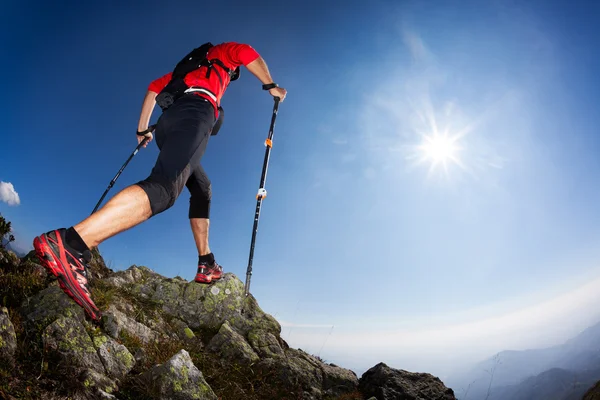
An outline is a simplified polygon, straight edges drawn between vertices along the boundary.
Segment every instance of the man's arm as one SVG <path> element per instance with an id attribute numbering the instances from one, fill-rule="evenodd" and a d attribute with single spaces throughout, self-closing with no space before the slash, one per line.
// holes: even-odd
<path id="1" fill-rule="evenodd" d="M 150 119 L 155 106 L 155 99 L 158 94 L 152 91 L 147 91 L 142 104 L 141 112 L 138 124 L 138 131 L 143 131 L 148 128 Z"/>
<path id="2" fill-rule="evenodd" d="M 171 78 L 172 73 L 169 73 L 151 82 L 144 98 L 138 124 L 138 133 L 148 129 L 149 124 L 152 113 L 156 104 L 155 99 L 159 92 L 167 85 Z M 144 146 L 145 148 L 149 142 L 152 141 L 153 137 L 152 133 L 149 133 L 144 136 L 137 136 L 138 140 L 138 145 L 147 136 L 149 139 Z"/>
<path id="3" fill-rule="evenodd" d="M 274 82 L 271 76 L 266 63 L 264 59 L 260 55 L 257 59 L 247 64 L 246 68 L 260 80 L 264 84 L 268 84 Z M 281 102 L 283 102 L 286 96 L 287 92 L 284 88 L 278 87 L 269 90 L 269 93 L 274 97 L 279 97 Z"/>
<path id="4" fill-rule="evenodd" d="M 144 131 L 148 129 L 149 123 L 153 110 L 155 106 L 155 100 L 157 93 L 149 90 L 146 94 L 143 101 L 142 107 L 138 124 L 138 132 Z M 152 133 L 148 133 L 144 136 L 137 135 L 138 144 L 147 137 L 149 138 L 143 147 L 147 147 L 148 143 L 152 141 L 153 137 Z"/>

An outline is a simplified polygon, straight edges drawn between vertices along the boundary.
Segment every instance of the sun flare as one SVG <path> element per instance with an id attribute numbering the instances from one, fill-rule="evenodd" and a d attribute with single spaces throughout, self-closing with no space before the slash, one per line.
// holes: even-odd
<path id="1" fill-rule="evenodd" d="M 430 162 L 430 172 L 433 172 L 439 164 L 443 165 L 444 171 L 448 174 L 448 166 L 450 163 L 463 167 L 459 154 L 461 149 L 458 143 L 458 136 L 454 137 L 451 137 L 446 134 L 437 134 L 427 135 L 423 136 L 423 142 L 418 148 L 420 163 Z"/>
<path id="2" fill-rule="evenodd" d="M 445 136 L 433 136 L 429 137 L 425 137 L 425 143 L 421 147 L 426 157 L 435 162 L 444 162 L 450 159 L 455 159 L 457 154 L 458 149 L 454 142 L 449 138 Z"/>

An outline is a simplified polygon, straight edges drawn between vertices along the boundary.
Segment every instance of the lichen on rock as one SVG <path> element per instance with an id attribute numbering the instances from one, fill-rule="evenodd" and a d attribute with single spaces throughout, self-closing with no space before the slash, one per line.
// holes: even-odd
<path id="1" fill-rule="evenodd" d="M 101 373 L 105 373 L 104 367 L 97 353 L 93 343 L 85 328 L 79 320 L 72 318 L 60 317 L 47 327 L 42 335 L 42 339 L 45 346 L 57 356 L 60 363 L 74 367 L 81 370 L 90 369 Z"/>
<path id="2" fill-rule="evenodd" d="M 111 305 L 108 310 L 103 313 L 102 320 L 102 324 L 105 330 L 113 339 L 121 339 L 121 332 L 124 331 L 129 335 L 139 338 L 144 343 L 156 340 L 160 337 L 160 334 L 147 326 L 136 321 L 117 309 L 117 308 Z"/>
<path id="3" fill-rule="evenodd" d="M 243 364 L 251 364 L 258 361 L 259 357 L 241 335 L 234 331 L 226 321 L 221 327 L 218 333 L 212 338 L 207 347 L 207 350 L 219 354 L 223 359 L 236 362 Z"/>
<path id="4" fill-rule="evenodd" d="M 17 347 L 17 341 L 14 327 L 9 317 L 9 313 L 7 307 L 2 307 L 0 310 L 0 365 L 14 366 L 15 354 Z"/>
<path id="5" fill-rule="evenodd" d="M 253 329 L 248 334 L 248 340 L 253 349 L 263 358 L 285 357 L 285 353 L 276 337 L 270 332 L 258 329 Z"/>
<path id="6" fill-rule="evenodd" d="M 93 341 L 94 345 L 108 375 L 109 376 L 115 378 L 122 378 L 128 374 L 132 370 L 135 365 L 135 358 L 131 353 L 124 345 L 117 342 L 113 339 L 103 334 L 94 336 Z"/>
<path id="7" fill-rule="evenodd" d="M 206 382 L 203 375 L 193 363 L 187 351 L 181 350 L 165 363 L 154 367 L 139 378 L 146 390 L 148 398 L 160 398 L 178 400 L 217 400 L 217 397 L 211 388 Z"/>

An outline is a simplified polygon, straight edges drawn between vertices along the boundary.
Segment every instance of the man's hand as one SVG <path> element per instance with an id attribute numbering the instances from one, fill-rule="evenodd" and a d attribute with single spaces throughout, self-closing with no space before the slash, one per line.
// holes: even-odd
<path id="1" fill-rule="evenodd" d="M 143 136 L 137 135 L 138 144 L 140 144 L 145 138 L 149 138 L 146 142 L 142 147 L 146 148 L 149 142 L 150 143 L 153 139 L 153 134 L 151 133 L 147 133 L 147 134 Z"/>
<path id="2" fill-rule="evenodd" d="M 280 98 L 280 102 L 283 102 L 286 96 L 287 92 L 287 90 L 283 88 L 279 87 L 275 88 L 273 88 L 269 90 L 269 93 L 274 97 L 278 97 Z"/>

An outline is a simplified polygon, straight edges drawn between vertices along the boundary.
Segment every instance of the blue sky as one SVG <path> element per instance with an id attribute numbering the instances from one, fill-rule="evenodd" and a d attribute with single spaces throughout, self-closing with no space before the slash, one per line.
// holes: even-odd
<path id="1" fill-rule="evenodd" d="M 589 2 L 496 0 L 488 2 L 378 1 L 310 2 L 177 2 L 177 7 L 160 2 L 64 2 L 62 7 L 41 2 L 4 2 L 0 18 L 4 84 L 1 181 L 12 184 L 20 199 L 19 206 L 0 201 L 0 212 L 13 222 L 20 246 L 29 247 L 34 236 L 47 230 L 74 225 L 87 216 L 136 144 L 134 132 L 148 82 L 169 71 L 185 52 L 206 41 L 248 42 L 266 59 L 275 81 L 290 91 L 279 112 L 255 254 L 252 290 L 263 308 L 283 323 L 283 336 L 293 345 L 360 372 L 382 360 L 398 368 L 446 374 L 457 364 L 482 358 L 507 348 L 525 348 L 558 343 L 600 319 L 592 309 L 600 286 L 598 214 L 600 158 L 597 70 L 600 66 L 597 19 L 600 6 Z M 202 163 L 213 183 L 211 246 L 220 264 L 244 280 L 257 191 L 273 101 L 246 69 L 240 80 L 231 85 L 222 102 L 228 116 L 218 136 L 212 138 Z M 143 264 L 162 274 L 193 279 L 196 253 L 187 218 L 188 195 L 185 191 L 172 209 L 100 245 L 101 252 L 115 270 Z M 457 162 L 433 168 L 418 146 L 437 131 L 455 138 Z M 153 144 L 136 155 L 108 196 L 147 176 L 159 152 Z"/>

